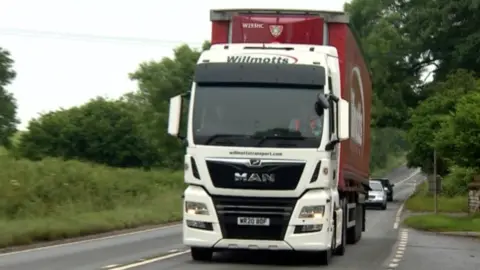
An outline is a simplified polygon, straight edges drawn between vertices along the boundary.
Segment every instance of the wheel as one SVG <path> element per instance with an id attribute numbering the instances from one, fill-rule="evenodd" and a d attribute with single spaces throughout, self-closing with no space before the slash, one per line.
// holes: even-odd
<path id="1" fill-rule="evenodd" d="M 213 254 L 213 250 L 206 248 L 191 247 L 191 255 L 193 260 L 198 261 L 208 261 L 212 260 Z"/>
<path id="2" fill-rule="evenodd" d="M 393 195 L 393 194 L 391 195 L 386 199 L 390 202 L 394 201 L 393 200 Z"/>
<path id="3" fill-rule="evenodd" d="M 387 208 L 387 203 L 384 203 L 381 208 L 381 210 L 386 210 Z"/>
<path id="4" fill-rule="evenodd" d="M 340 245 L 335 249 L 334 254 L 338 256 L 342 256 L 345 254 L 346 246 L 346 231 L 347 227 L 346 220 L 346 216 L 345 207 L 342 207 L 343 211 L 342 212 L 343 216 L 341 240 L 342 240 Z M 335 225 L 336 225 L 337 219 L 335 219 Z M 336 226 L 334 227 L 336 228 Z"/>
<path id="5" fill-rule="evenodd" d="M 360 240 L 362 236 L 363 226 L 363 208 L 364 206 L 360 204 L 356 204 L 355 215 L 355 226 L 348 228 L 347 229 L 347 243 L 350 244 L 355 244 Z"/>

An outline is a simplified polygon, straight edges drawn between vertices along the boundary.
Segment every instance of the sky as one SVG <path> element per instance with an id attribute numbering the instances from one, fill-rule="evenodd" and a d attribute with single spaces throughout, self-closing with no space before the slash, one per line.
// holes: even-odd
<path id="1" fill-rule="evenodd" d="M 158 61 L 165 57 L 171 57 L 173 49 L 181 43 L 186 43 L 194 47 L 200 47 L 203 41 L 210 39 L 211 29 L 208 11 L 213 8 L 280 8 L 336 10 L 342 10 L 345 0 L 322 1 L 314 0 L 293 1 L 289 0 L 245 0 L 241 1 L 191 0 L 162 1 L 156 0 L 0 0 L 0 47 L 9 50 L 15 62 L 14 67 L 18 77 L 6 88 L 15 95 L 18 106 L 18 116 L 21 122 L 18 128 L 24 130 L 30 120 L 48 111 L 80 105 L 97 96 L 116 98 L 128 92 L 136 91 L 136 83 L 128 79 L 128 74 L 134 71 L 141 62 L 153 60 Z"/>

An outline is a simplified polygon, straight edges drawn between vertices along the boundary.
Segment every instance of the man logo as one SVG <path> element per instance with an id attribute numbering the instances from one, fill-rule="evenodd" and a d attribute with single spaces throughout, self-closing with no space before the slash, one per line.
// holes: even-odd
<path id="1" fill-rule="evenodd" d="M 269 27 L 271 35 L 276 38 L 277 38 L 282 34 L 283 30 L 283 25 L 270 25 Z"/>
<path id="2" fill-rule="evenodd" d="M 234 174 L 234 178 L 235 182 L 246 182 L 267 183 L 275 183 L 275 174 L 269 174 L 263 173 L 259 174 L 255 173 L 243 173 L 237 172 L 235 173 Z"/>

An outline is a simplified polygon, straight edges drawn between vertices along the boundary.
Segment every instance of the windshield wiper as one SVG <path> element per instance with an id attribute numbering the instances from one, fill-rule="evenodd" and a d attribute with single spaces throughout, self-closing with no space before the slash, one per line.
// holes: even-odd
<path id="1" fill-rule="evenodd" d="M 258 138 L 260 139 L 257 144 L 257 146 L 258 146 L 262 145 L 265 141 L 270 140 L 305 140 L 306 138 L 302 136 L 291 136 L 273 135 L 270 135 L 266 136 L 257 136 L 252 138 Z"/>
<path id="2" fill-rule="evenodd" d="M 243 138 L 247 136 L 243 135 L 227 134 L 226 134 L 215 134 L 207 138 L 204 144 L 207 145 L 208 145 L 213 141 L 219 138 L 239 138 L 237 137 Z M 228 141 L 233 144 L 233 142 L 229 140 Z"/>

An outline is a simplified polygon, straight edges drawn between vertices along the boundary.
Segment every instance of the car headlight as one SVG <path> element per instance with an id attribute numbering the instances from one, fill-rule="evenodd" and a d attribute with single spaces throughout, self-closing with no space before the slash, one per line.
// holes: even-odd
<path id="1" fill-rule="evenodd" d="M 299 216 L 299 218 L 322 218 L 324 214 L 325 208 L 325 206 L 317 205 L 314 205 L 310 206 L 304 206 L 301 210 Z"/>
<path id="2" fill-rule="evenodd" d="M 189 214 L 200 215 L 209 215 L 209 212 L 205 203 L 188 201 L 185 201 L 185 212 Z"/>

